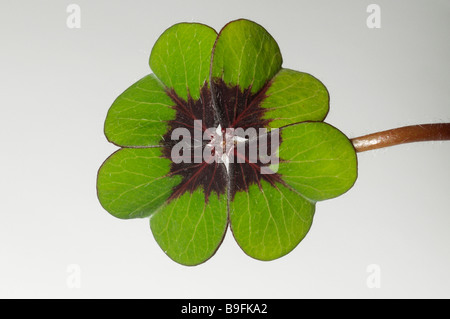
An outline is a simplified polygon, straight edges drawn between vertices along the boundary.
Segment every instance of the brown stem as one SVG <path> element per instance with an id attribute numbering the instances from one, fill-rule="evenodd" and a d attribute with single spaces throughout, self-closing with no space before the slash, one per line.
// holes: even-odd
<path id="1" fill-rule="evenodd" d="M 407 126 L 384 131 L 371 134 L 351 139 L 352 142 L 357 152 L 362 152 L 406 143 L 427 141 L 450 140 L 450 123 L 437 123 L 435 124 L 426 124 Z"/>

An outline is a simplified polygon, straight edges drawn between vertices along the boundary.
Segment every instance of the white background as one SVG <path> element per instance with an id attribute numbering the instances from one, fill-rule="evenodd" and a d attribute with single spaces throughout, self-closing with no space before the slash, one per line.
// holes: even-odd
<path id="1" fill-rule="evenodd" d="M 7 298 L 389 298 L 450 298 L 450 142 L 415 143 L 359 154 L 359 178 L 351 190 L 339 198 L 319 203 L 313 225 L 306 239 L 287 256 L 272 262 L 257 261 L 243 254 L 229 232 L 215 256 L 204 264 L 194 267 L 181 266 L 164 255 L 152 236 L 147 219 L 124 221 L 110 216 L 98 203 L 95 186 L 97 169 L 116 148 L 107 142 L 103 134 L 103 121 L 112 102 L 123 90 L 150 71 L 148 61 L 151 48 L 160 34 L 172 24 L 183 21 L 204 23 L 218 30 L 229 21 L 243 17 L 262 24 L 278 42 L 284 58 L 283 66 L 313 74 L 327 86 L 331 97 L 331 109 L 326 121 L 352 137 L 400 126 L 421 123 L 450 122 L 450 1 L 298 1 L 211 1 L 72 1 L 81 6 L 81 29 L 69 29 L 66 24 L 68 1 L 1 1 L 0 18 L 0 155 L 0 297 Z M 367 7 L 372 2 L 381 6 L 381 29 L 366 28 Z M 367 266 L 377 264 L 380 270 L 380 288 L 369 288 Z M 79 270 L 79 287 L 72 287 L 73 269 Z"/>

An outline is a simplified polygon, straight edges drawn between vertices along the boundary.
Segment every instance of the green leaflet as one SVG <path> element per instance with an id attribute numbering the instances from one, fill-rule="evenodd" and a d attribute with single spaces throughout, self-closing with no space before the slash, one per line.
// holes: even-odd
<path id="1" fill-rule="evenodd" d="M 161 150 L 157 148 L 146 148 L 144 149 L 121 149 L 108 158 L 103 164 L 98 172 L 97 185 L 99 199 L 103 207 L 114 216 L 123 219 L 147 217 L 154 213 L 158 208 L 162 206 L 170 195 L 172 188 L 180 182 L 179 176 L 170 177 L 166 176 L 169 172 L 170 160 L 161 157 Z"/>
<path id="2" fill-rule="evenodd" d="M 215 195 L 210 197 L 208 203 L 205 203 L 205 197 L 202 190 L 198 190 L 191 193 L 186 193 L 180 197 L 175 199 L 150 218 L 150 225 L 154 236 L 158 243 L 168 256 L 179 263 L 186 265 L 195 265 L 203 262 L 208 259 L 214 254 L 221 242 L 225 233 L 227 225 L 227 204 L 226 195 L 219 198 Z"/>
<path id="3" fill-rule="evenodd" d="M 282 142 L 279 149 L 279 153 L 281 160 L 278 172 L 282 175 L 285 182 L 304 196 L 314 201 L 318 201 L 332 198 L 341 195 L 351 188 L 356 180 L 357 176 L 357 162 L 356 153 L 351 143 L 345 135 L 333 127 L 325 123 L 317 122 L 302 123 L 286 127 L 281 130 Z"/>
<path id="4" fill-rule="evenodd" d="M 257 185 L 252 185 L 249 189 L 248 193 L 244 192 L 237 193 L 235 198 L 230 207 L 230 217 L 231 227 L 234 236 L 241 248 L 251 257 L 262 260 L 272 260 L 280 257 L 290 252 L 305 236 L 309 230 L 313 220 L 315 205 L 301 196 L 278 183 L 275 188 L 265 181 L 261 181 L 261 191 Z"/>
<path id="5" fill-rule="evenodd" d="M 264 118 L 273 120 L 268 124 L 272 128 L 276 128 L 295 123 L 306 121 L 322 121 L 328 113 L 329 105 L 329 97 L 327 89 L 319 80 L 308 74 L 288 69 L 281 69 L 271 81 L 271 85 L 267 93 L 267 97 L 263 102 L 261 106 L 267 109 Z"/>
<path id="6" fill-rule="evenodd" d="M 173 101 L 169 98 L 165 92 L 164 87 L 154 75 L 150 74 L 134 84 L 119 96 L 114 102 L 110 108 L 105 123 L 105 134 L 109 141 L 124 147 L 149 146 L 160 145 L 163 136 L 168 130 L 167 122 L 175 118 L 175 110 L 171 108 Z"/>
<path id="7" fill-rule="evenodd" d="M 173 88 L 178 95 L 186 101 L 189 95 L 195 100 L 199 99 L 200 95 L 200 88 L 209 80 L 211 53 L 217 34 L 212 28 L 198 23 L 181 23 L 173 26 L 168 29 L 159 37 L 152 50 L 149 62 L 151 68 L 157 77 L 169 88 Z"/>
<path id="8" fill-rule="evenodd" d="M 282 62 L 281 54 L 278 45 L 272 37 L 264 28 L 257 24 L 248 20 L 240 19 L 232 22 L 226 25 L 220 32 L 215 45 L 212 62 L 211 75 L 212 78 L 222 78 L 228 85 L 238 85 L 243 89 L 247 88 L 252 84 L 252 92 L 255 93 L 280 70 Z"/>

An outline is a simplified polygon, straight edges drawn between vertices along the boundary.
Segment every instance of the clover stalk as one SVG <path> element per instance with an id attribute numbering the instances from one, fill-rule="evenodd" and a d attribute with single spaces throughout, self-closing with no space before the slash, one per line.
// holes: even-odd
<path id="1" fill-rule="evenodd" d="M 362 152 L 387 147 L 401 144 L 426 141 L 437 141 L 450 140 L 450 123 L 438 123 L 434 124 L 423 124 L 407 126 L 374 133 L 350 139 L 357 152 Z"/>

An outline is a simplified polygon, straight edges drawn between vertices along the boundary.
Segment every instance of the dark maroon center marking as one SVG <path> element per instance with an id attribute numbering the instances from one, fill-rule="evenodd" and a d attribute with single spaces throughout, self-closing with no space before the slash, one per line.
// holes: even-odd
<path id="1" fill-rule="evenodd" d="M 199 100 L 194 100 L 189 96 L 187 101 L 180 98 L 173 89 L 165 91 L 173 102 L 176 115 L 174 120 L 169 121 L 169 130 L 163 137 L 163 156 L 171 159 L 172 148 L 180 141 L 171 139 L 172 133 L 176 128 L 185 128 L 190 133 L 192 146 L 196 145 L 194 141 L 194 136 L 202 136 L 206 129 L 221 126 L 223 132 L 228 128 L 241 128 L 245 130 L 253 127 L 257 132 L 261 128 L 266 127 L 270 120 L 262 119 L 265 111 L 261 106 L 262 101 L 267 97 L 266 92 L 270 86 L 270 82 L 257 92 L 252 95 L 250 87 L 242 91 L 239 86 L 228 87 L 221 79 L 213 80 L 211 91 L 206 82 L 200 91 L 200 96 Z M 187 155 L 181 150 L 179 155 L 190 159 L 190 163 L 182 162 L 177 164 L 172 160 L 170 171 L 170 175 L 178 175 L 182 177 L 181 183 L 174 188 L 169 200 L 179 197 L 187 191 L 192 192 L 199 188 L 203 189 L 207 201 L 212 191 L 219 195 L 225 194 L 228 185 L 230 185 L 231 200 L 237 191 L 247 191 L 250 184 L 256 184 L 260 186 L 260 180 L 264 179 L 274 186 L 276 182 L 281 182 L 281 176 L 277 174 L 261 174 L 261 169 L 264 165 L 258 157 L 255 162 L 249 159 L 250 143 L 245 142 L 244 153 L 237 147 L 233 149 L 234 157 L 227 170 L 225 164 L 215 161 L 208 163 L 203 158 L 200 162 L 196 157 L 196 152 L 190 149 Z M 267 153 L 270 154 L 271 137 L 269 133 L 264 138 L 258 137 L 258 141 L 268 142 Z M 201 132 L 194 132 L 197 128 L 193 125 L 195 120 L 202 120 Z M 204 140 L 198 145 L 203 151 L 210 141 Z"/>

